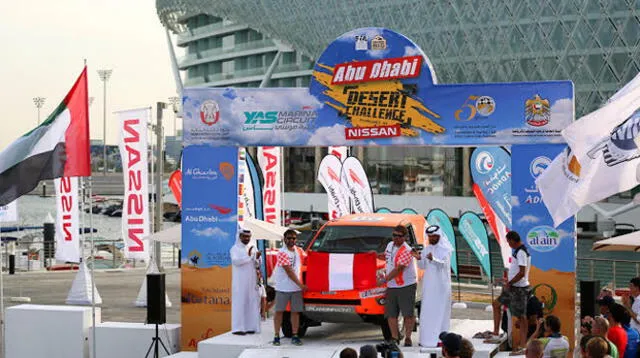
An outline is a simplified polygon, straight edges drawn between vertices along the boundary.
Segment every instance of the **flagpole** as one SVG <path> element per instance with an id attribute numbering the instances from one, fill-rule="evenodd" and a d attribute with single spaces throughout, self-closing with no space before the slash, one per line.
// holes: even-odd
<path id="1" fill-rule="evenodd" d="M 95 281 L 94 270 L 95 264 L 94 247 L 93 224 L 93 219 L 92 211 L 90 211 L 89 216 L 90 235 L 91 243 L 91 262 L 92 262 L 90 270 L 91 274 L 91 288 L 92 292 L 91 296 L 92 308 L 92 342 L 93 358 L 96 358 L 96 321 L 95 298 Z M 92 176 L 89 176 L 88 180 L 89 184 L 89 207 L 92 208 Z"/>

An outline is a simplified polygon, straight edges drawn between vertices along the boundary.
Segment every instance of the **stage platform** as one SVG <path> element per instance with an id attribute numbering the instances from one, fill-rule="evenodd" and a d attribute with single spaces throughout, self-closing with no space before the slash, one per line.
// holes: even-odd
<path id="1" fill-rule="evenodd" d="M 281 347 L 275 347 L 271 344 L 273 337 L 273 324 L 270 320 L 262 323 L 262 332 L 254 335 L 239 336 L 228 333 L 201 341 L 198 345 L 198 358 L 233 358 L 237 357 L 246 358 L 279 358 L 283 357 L 294 358 L 337 358 L 342 349 L 350 347 L 358 351 L 361 346 L 369 344 L 374 345 L 383 342 L 379 327 L 368 324 L 337 324 L 325 323 L 320 327 L 310 327 L 303 339 L 304 345 L 300 347 L 292 345 L 290 339 L 281 337 Z M 485 344 L 479 339 L 470 338 L 476 333 L 492 328 L 492 321 L 484 320 L 452 319 L 450 330 L 472 340 L 476 349 L 475 358 L 491 358 L 498 352 L 499 344 Z M 404 357 L 409 358 L 416 357 L 424 357 L 431 352 L 441 355 L 441 348 L 423 348 L 418 346 L 418 333 L 414 332 L 412 336 L 414 347 L 401 347 Z"/>

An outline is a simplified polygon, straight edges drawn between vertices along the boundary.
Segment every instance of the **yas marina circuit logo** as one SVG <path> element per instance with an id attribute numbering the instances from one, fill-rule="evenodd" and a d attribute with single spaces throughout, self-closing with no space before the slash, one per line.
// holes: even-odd
<path id="1" fill-rule="evenodd" d="M 550 103 L 548 99 L 543 99 L 540 95 L 536 94 L 534 97 L 525 101 L 525 113 L 526 123 L 534 127 L 541 127 L 547 125 L 550 121 Z"/>
<path id="2" fill-rule="evenodd" d="M 199 111 L 199 115 L 201 122 L 209 126 L 211 126 L 215 124 L 219 121 L 220 117 L 220 109 L 218 103 L 212 100 L 205 100 L 201 105 Z"/>
<path id="3" fill-rule="evenodd" d="M 336 110 L 339 115 L 351 123 L 351 127 L 383 127 L 388 128 L 400 126 L 400 136 L 416 137 L 420 136 L 419 130 L 434 134 L 444 133 L 446 129 L 434 121 L 441 116 L 428 108 L 420 99 L 415 96 L 416 86 L 404 84 L 399 79 L 417 77 L 420 73 L 422 57 L 418 56 L 411 57 L 353 62 L 341 64 L 331 67 L 318 63 L 319 70 L 314 70 L 313 76 L 316 81 L 326 89 L 322 92 L 330 99 L 324 103 Z"/>
<path id="4" fill-rule="evenodd" d="M 317 111 L 310 106 L 303 106 L 300 110 L 286 111 L 248 111 L 244 112 L 245 117 L 245 121 L 242 128 L 243 131 L 257 131 L 286 130 L 290 131 L 295 130 L 308 130 L 312 129 L 317 117 Z"/>
<path id="5" fill-rule="evenodd" d="M 553 250 L 559 246 L 561 239 L 559 232 L 555 229 L 549 226 L 543 225 L 532 228 L 527 234 L 527 245 L 536 251 L 541 252 L 548 252 Z"/>
<path id="6" fill-rule="evenodd" d="M 489 152 L 483 151 L 477 155 L 475 162 L 475 167 L 479 174 L 487 174 L 493 169 L 494 165 L 494 158 Z"/>
<path id="7" fill-rule="evenodd" d="M 596 145 L 587 153 L 590 158 L 595 159 L 601 153 L 605 164 L 609 167 L 611 167 L 640 157 L 640 109 L 635 111 L 632 115 L 621 124 L 614 128 L 609 137 L 603 140 Z M 640 176 L 636 179 L 640 182 Z"/>

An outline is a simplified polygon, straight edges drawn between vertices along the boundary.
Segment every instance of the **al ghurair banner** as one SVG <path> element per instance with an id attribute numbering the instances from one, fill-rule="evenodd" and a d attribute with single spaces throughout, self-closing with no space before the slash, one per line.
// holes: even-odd
<path id="1" fill-rule="evenodd" d="M 231 323 L 231 261 L 229 251 L 236 241 L 237 232 L 238 180 L 237 176 L 238 150 L 232 147 L 191 146 L 184 149 L 183 177 L 182 238 L 181 277 L 182 287 L 181 300 L 182 344 L 183 350 L 196 350 L 198 341 L 229 331 Z"/>
<path id="2" fill-rule="evenodd" d="M 434 72 L 427 57 L 416 44 L 403 35 L 384 28 L 362 28 L 345 33 L 331 43 L 319 57 L 314 67 L 309 89 L 301 88 L 184 88 L 184 143 L 249 146 L 281 145 L 298 146 L 409 145 L 503 145 L 517 143 L 562 143 L 561 130 L 573 121 L 573 84 L 569 81 L 441 85 L 436 83 Z"/>
<path id="3" fill-rule="evenodd" d="M 513 230 L 519 233 L 527 247 L 532 259 L 532 266 L 530 270 L 530 280 L 534 293 L 544 305 L 546 314 L 553 314 L 559 317 L 562 322 L 562 334 L 569 338 L 569 342 L 573 342 L 576 286 L 576 225 L 575 218 L 570 218 L 555 229 L 552 221 L 534 181 L 567 146 L 558 144 L 542 146 L 528 145 L 512 145 L 513 173 L 512 195 L 516 198 L 513 202 Z"/>
<path id="4" fill-rule="evenodd" d="M 490 255 L 490 249 L 486 227 L 478 215 L 472 212 L 466 212 L 459 218 L 458 229 L 478 259 L 483 269 L 490 278 L 492 274 Z"/>
<path id="5" fill-rule="evenodd" d="M 451 267 L 455 275 L 458 276 L 457 251 L 457 244 L 455 236 L 455 232 L 450 218 L 442 209 L 433 209 L 428 212 L 426 219 L 429 225 L 438 225 L 443 231 L 447 236 L 453 248 L 454 253 L 451 257 Z"/>

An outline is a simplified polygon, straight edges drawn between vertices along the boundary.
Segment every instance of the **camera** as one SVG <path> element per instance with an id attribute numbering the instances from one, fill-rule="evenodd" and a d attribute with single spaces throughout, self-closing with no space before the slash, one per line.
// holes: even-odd
<path id="1" fill-rule="evenodd" d="M 375 348 L 380 354 L 383 358 L 389 358 L 398 357 L 399 355 L 400 349 L 395 342 L 387 343 L 389 342 L 382 342 L 384 343 L 377 344 Z M 394 354 L 392 353 L 397 352 L 399 353 Z"/>

